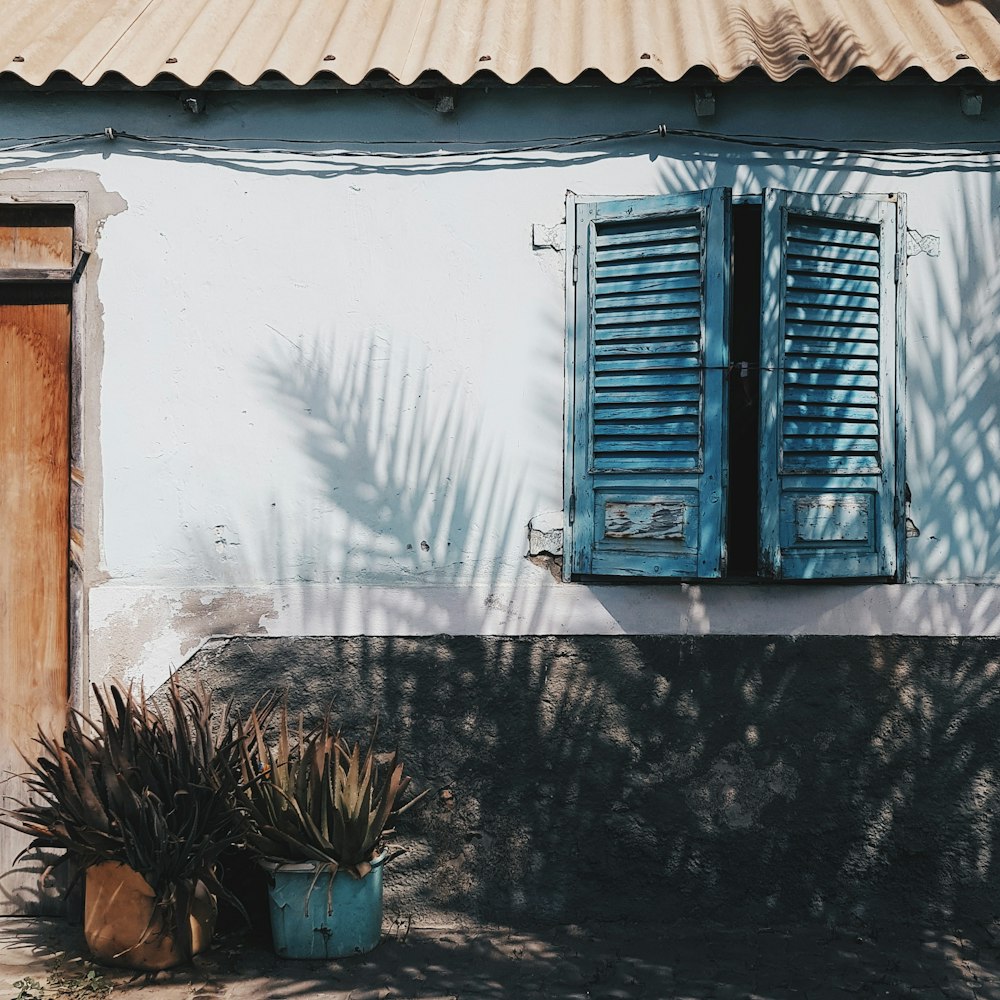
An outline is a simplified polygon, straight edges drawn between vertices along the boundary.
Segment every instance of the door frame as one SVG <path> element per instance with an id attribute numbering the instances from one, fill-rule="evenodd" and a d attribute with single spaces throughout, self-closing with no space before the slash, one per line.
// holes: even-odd
<path id="1" fill-rule="evenodd" d="M 69 477 L 66 493 L 69 532 L 66 543 L 68 549 L 66 607 L 68 631 L 67 695 L 70 706 L 80 709 L 86 706 L 88 681 L 88 620 L 84 526 L 86 522 L 85 459 L 85 441 L 84 430 L 88 423 L 84 387 L 86 383 L 85 321 L 88 311 L 89 285 L 86 273 L 89 260 L 94 248 L 91 244 L 90 192 L 78 190 L 59 190 L 52 186 L 53 177 L 5 177 L 0 170 L 0 205 L 71 205 L 73 209 L 73 254 L 71 306 L 69 400 Z M 68 276 L 54 275 L 39 279 L 43 281 L 66 281 Z M 24 279 L 4 276 L 0 281 L 6 283 Z"/>

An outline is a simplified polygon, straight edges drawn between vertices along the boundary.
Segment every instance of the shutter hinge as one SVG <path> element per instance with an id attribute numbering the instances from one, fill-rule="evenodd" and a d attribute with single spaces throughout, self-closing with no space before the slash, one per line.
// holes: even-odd
<path id="1" fill-rule="evenodd" d="M 569 499 L 567 516 L 569 525 L 573 525 L 575 521 L 576 509 L 576 493 L 572 492 Z"/>
<path id="2" fill-rule="evenodd" d="M 73 266 L 72 282 L 77 283 L 80 279 L 91 255 L 91 249 L 75 241 L 74 248 L 79 254 Z"/>
<path id="3" fill-rule="evenodd" d="M 573 261 L 572 280 L 575 285 L 578 281 L 578 277 L 579 251 L 574 249 Z"/>

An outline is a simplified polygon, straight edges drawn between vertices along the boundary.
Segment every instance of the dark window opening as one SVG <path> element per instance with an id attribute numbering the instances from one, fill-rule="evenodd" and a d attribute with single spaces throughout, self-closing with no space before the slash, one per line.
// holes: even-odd
<path id="1" fill-rule="evenodd" d="M 732 212 L 733 239 L 730 368 L 728 388 L 729 423 L 728 450 L 729 483 L 727 521 L 728 557 L 727 578 L 754 578 L 758 575 L 759 443 L 759 385 L 762 236 L 760 204 L 734 204 Z"/>
<path id="2" fill-rule="evenodd" d="M 74 206 L 70 204 L 45 204 L 17 202 L 0 204 L 0 227 L 28 229 L 67 229 L 72 230 L 74 218 Z"/>
<path id="3" fill-rule="evenodd" d="M 59 280 L 55 281 L 0 281 L 0 306 L 60 305 L 70 306 L 72 301 L 72 282 Z"/>

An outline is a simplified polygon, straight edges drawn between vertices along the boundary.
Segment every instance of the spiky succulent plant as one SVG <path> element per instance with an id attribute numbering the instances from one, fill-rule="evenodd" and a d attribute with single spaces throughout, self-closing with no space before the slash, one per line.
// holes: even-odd
<path id="1" fill-rule="evenodd" d="M 246 821 L 236 802 L 240 759 L 240 738 L 227 706 L 217 713 L 206 688 L 184 688 L 172 680 L 162 706 L 147 699 L 143 691 L 113 686 L 104 692 L 95 686 L 96 718 L 71 709 L 61 737 L 38 731 L 38 757 L 26 756 L 28 799 L 0 812 L 0 822 L 33 838 L 23 853 L 62 847 L 79 872 L 104 861 L 122 862 L 140 873 L 153 890 L 157 904 L 166 908 L 165 921 L 188 958 L 191 946 L 188 913 L 197 882 L 243 909 L 220 882 L 215 868 L 222 852 L 245 837 Z"/>
<path id="2" fill-rule="evenodd" d="M 399 800 L 410 784 L 397 750 L 380 762 L 376 753 L 377 721 L 364 751 L 359 743 L 350 744 L 332 725 L 329 710 L 318 724 L 307 731 L 300 714 L 297 727 L 290 724 L 285 704 L 267 718 L 254 710 L 246 721 L 240 787 L 251 822 L 248 843 L 261 857 L 281 863 L 314 862 L 332 873 L 343 869 L 358 879 L 367 875 L 382 841 L 394 832 L 390 824 L 424 797 L 426 790 L 401 804 Z"/>

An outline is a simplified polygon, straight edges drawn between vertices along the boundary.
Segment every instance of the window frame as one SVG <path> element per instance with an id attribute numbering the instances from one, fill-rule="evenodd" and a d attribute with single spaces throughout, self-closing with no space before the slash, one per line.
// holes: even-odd
<path id="1" fill-rule="evenodd" d="M 832 199 L 839 197 L 893 202 L 896 213 L 894 248 L 887 239 L 886 252 L 894 251 L 894 359 L 888 366 L 895 380 L 891 407 L 887 406 L 884 419 L 892 422 L 893 454 L 891 531 L 896 553 L 894 573 L 890 576 L 819 576 L 809 580 L 794 578 L 782 582 L 882 581 L 899 583 L 907 580 L 906 539 L 905 331 L 906 311 L 906 194 L 861 192 L 827 195 Z M 565 321 L 563 443 L 564 547 L 562 579 L 567 582 L 588 576 L 574 569 L 575 475 L 575 436 L 578 352 L 586 331 L 578 331 L 578 282 L 586 279 L 587 262 L 579 258 L 581 242 L 578 230 L 578 207 L 630 197 L 639 199 L 658 195 L 634 195 L 582 196 L 567 190 L 565 204 L 566 246 L 565 261 Z M 788 189 L 770 188 L 759 194 L 732 195 L 731 205 L 764 205 L 767 191 L 779 191 L 796 196 L 817 197 L 807 192 L 795 192 Z M 713 577 L 668 577 L 656 578 L 666 582 L 713 582 Z M 757 576 L 740 582 L 769 582 L 775 579 L 758 568 Z M 606 578 L 621 581 L 639 578 L 636 574 Z M 764 499 L 762 495 L 757 517 L 762 520 Z M 764 452 L 762 442 L 758 447 L 758 461 Z M 725 565 L 720 582 L 728 580 Z M 724 536 L 722 541 L 724 553 L 728 539 Z M 761 316 L 767 306 L 762 302 Z M 736 304 L 729 302 L 729 311 Z"/>

